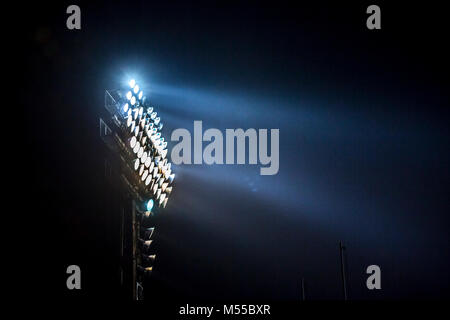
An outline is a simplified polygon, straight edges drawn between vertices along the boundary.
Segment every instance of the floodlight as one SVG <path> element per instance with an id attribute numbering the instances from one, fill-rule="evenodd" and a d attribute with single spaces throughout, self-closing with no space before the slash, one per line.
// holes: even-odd
<path id="1" fill-rule="evenodd" d="M 131 79 L 129 82 L 130 87 L 133 88 L 134 87 L 136 83 L 134 79 Z"/>
<path id="2" fill-rule="evenodd" d="M 134 93 L 137 94 L 139 90 L 139 86 L 136 84 L 133 89 Z"/>
<path id="3" fill-rule="evenodd" d="M 155 227 L 154 229 L 154 227 L 149 227 L 151 228 L 146 228 L 145 230 L 145 234 L 144 239 L 149 240 L 150 240 L 154 232 Z"/>
<path id="4" fill-rule="evenodd" d="M 148 170 L 144 170 L 143 175 L 142 173 L 141 181 L 143 181 L 143 183 L 146 179 L 148 175 Z"/>
<path id="5" fill-rule="evenodd" d="M 159 205 L 161 206 L 164 201 L 166 198 L 166 194 L 164 193 L 162 193 L 159 198 Z"/>
<path id="6" fill-rule="evenodd" d="M 167 169 L 163 174 L 164 174 L 165 179 L 167 179 L 168 180 L 171 173 L 171 169 Z"/>
<path id="7" fill-rule="evenodd" d="M 150 175 L 148 175 L 145 181 L 145 186 L 148 186 L 152 180 L 152 176 Z"/>
<path id="8" fill-rule="evenodd" d="M 137 269 L 138 271 L 143 274 L 148 276 L 150 275 L 152 271 L 152 267 L 145 267 L 145 268 L 139 265 L 138 264 Z"/>
<path id="9" fill-rule="evenodd" d="M 168 200 L 168 197 L 166 197 L 162 204 L 162 207 L 165 208 L 167 204 Z"/>
<path id="10" fill-rule="evenodd" d="M 138 152 L 140 148 L 140 144 L 139 141 L 137 141 L 135 147 L 133 148 L 133 152 L 135 153 L 139 153 Z"/>
<path id="11" fill-rule="evenodd" d="M 141 90 L 138 95 L 138 97 L 141 101 L 143 94 L 143 93 Z"/>
<path id="12" fill-rule="evenodd" d="M 144 151 L 141 157 L 141 162 L 145 164 L 147 157 L 147 153 L 148 152 Z"/>
<path id="13" fill-rule="evenodd" d="M 136 101 L 136 100 L 135 96 L 132 96 L 130 100 L 131 105 L 135 105 Z"/>
<path id="14" fill-rule="evenodd" d="M 130 140 L 130 144 L 131 148 L 134 148 L 135 144 L 136 146 L 137 140 L 135 136 L 132 136 Z"/>
<path id="15" fill-rule="evenodd" d="M 154 254 L 152 255 L 143 255 L 144 260 L 149 261 L 147 262 L 152 262 L 156 259 L 156 255 Z"/>
<path id="16" fill-rule="evenodd" d="M 126 114 L 128 112 L 129 108 L 129 107 L 128 103 L 125 103 L 124 107 L 123 105 L 123 110 Z"/>
<path id="17" fill-rule="evenodd" d="M 130 91 L 128 91 L 126 95 L 126 97 L 129 101 L 132 97 L 132 92 Z"/>
<path id="18" fill-rule="evenodd" d="M 147 157 L 144 163 L 147 168 L 149 168 L 151 163 L 152 163 L 151 160 L 151 158 L 149 157 Z M 148 170 L 152 172 L 153 168 L 150 169 Z"/>
<path id="19" fill-rule="evenodd" d="M 148 249 L 151 245 L 153 240 L 148 240 L 138 239 L 139 243 L 146 249 Z"/>
<path id="20" fill-rule="evenodd" d="M 157 192 L 156 193 L 156 200 L 158 200 L 161 194 L 161 189 L 158 188 Z"/>
<path id="21" fill-rule="evenodd" d="M 149 199 L 147 202 L 146 207 L 147 211 L 151 211 L 153 207 L 154 203 L 153 199 Z"/>
<path id="22" fill-rule="evenodd" d="M 143 219 L 144 217 L 147 218 L 153 215 L 153 212 L 149 211 L 146 211 L 142 216 Z"/>
<path id="23" fill-rule="evenodd" d="M 139 168 L 140 163 L 140 159 L 139 158 L 135 160 L 134 165 L 134 169 L 136 172 Z"/>

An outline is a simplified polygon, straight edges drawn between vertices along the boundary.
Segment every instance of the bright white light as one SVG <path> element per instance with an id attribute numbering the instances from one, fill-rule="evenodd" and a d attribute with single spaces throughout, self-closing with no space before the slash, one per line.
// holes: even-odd
<path id="1" fill-rule="evenodd" d="M 128 91 L 126 95 L 126 97 L 129 101 L 132 97 L 132 92 L 130 91 Z"/>
<path id="2" fill-rule="evenodd" d="M 144 92 L 140 91 L 138 97 L 140 99 L 142 99 L 143 93 Z"/>
<path id="3" fill-rule="evenodd" d="M 144 163 L 146 162 L 147 157 L 147 153 L 148 152 L 144 151 L 141 158 L 141 162 Z"/>
<path id="4" fill-rule="evenodd" d="M 130 87 L 133 88 L 134 87 L 136 83 L 134 79 L 131 79 L 129 83 Z"/>
<path id="5" fill-rule="evenodd" d="M 136 170 L 137 171 L 139 167 L 140 161 L 139 159 L 136 159 L 134 163 L 134 170 Z"/>
<path id="6" fill-rule="evenodd" d="M 145 181 L 145 185 L 148 186 L 152 180 L 152 176 L 150 175 L 148 175 Z"/>
<path id="7" fill-rule="evenodd" d="M 130 127 L 132 125 L 133 121 L 132 117 L 128 117 L 127 120 L 127 127 Z"/>
<path id="8" fill-rule="evenodd" d="M 132 136 L 131 140 L 130 138 L 130 144 L 131 148 L 134 148 L 136 144 L 137 140 L 135 136 Z"/>
<path id="9" fill-rule="evenodd" d="M 168 201 L 168 197 L 166 197 L 165 200 L 164 200 L 162 205 L 164 209 L 166 206 Z"/>
<path id="10" fill-rule="evenodd" d="M 148 170 L 144 170 L 143 174 L 141 178 L 141 181 L 145 181 L 148 175 Z"/>
<path id="11" fill-rule="evenodd" d="M 130 100 L 131 104 L 134 105 L 135 105 L 136 101 L 136 99 L 133 95 Z"/>
<path id="12" fill-rule="evenodd" d="M 136 153 L 138 152 L 140 148 L 140 144 L 139 141 L 137 141 L 135 147 L 133 148 L 133 152 Z"/>
<path id="13" fill-rule="evenodd" d="M 151 198 L 147 203 L 146 207 L 147 211 L 151 211 L 152 207 L 153 209 L 154 202 Z"/>
<path id="14" fill-rule="evenodd" d="M 149 157 L 147 157 L 145 161 L 145 165 L 148 169 L 149 168 L 152 162 L 151 158 Z M 149 170 L 151 171 L 154 169 L 152 168 Z"/>
<path id="15" fill-rule="evenodd" d="M 156 195 L 156 199 L 158 200 L 161 194 L 161 189 L 158 189 Z"/>
<path id="16" fill-rule="evenodd" d="M 123 111 L 126 113 L 128 112 L 129 106 L 127 102 L 123 107 Z"/>
<path id="17" fill-rule="evenodd" d="M 139 90 L 139 86 L 137 84 L 135 85 L 133 90 L 135 94 L 137 94 Z"/>
<path id="18" fill-rule="evenodd" d="M 166 197 L 166 194 L 161 194 L 159 201 L 159 205 L 161 206 L 164 201 Z"/>

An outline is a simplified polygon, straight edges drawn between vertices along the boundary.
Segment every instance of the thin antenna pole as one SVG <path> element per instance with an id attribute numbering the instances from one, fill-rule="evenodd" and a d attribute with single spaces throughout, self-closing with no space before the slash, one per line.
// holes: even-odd
<path id="1" fill-rule="evenodd" d="M 346 282 L 346 278 L 345 269 L 343 252 L 345 248 L 342 243 L 342 241 L 339 242 L 340 249 L 340 253 L 341 271 L 342 281 L 344 298 L 345 302 L 347 299 L 347 293 Z"/>

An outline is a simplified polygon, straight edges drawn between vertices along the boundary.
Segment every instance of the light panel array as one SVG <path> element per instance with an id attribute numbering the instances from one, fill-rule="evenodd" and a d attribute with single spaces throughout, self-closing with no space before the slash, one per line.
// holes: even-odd
<path id="1" fill-rule="evenodd" d="M 150 106 L 139 85 L 133 79 L 129 81 L 129 89 L 124 92 L 122 101 L 120 102 L 121 113 L 125 120 L 125 128 L 127 136 L 127 144 L 135 158 L 132 163 L 132 167 L 137 175 L 139 182 L 145 190 L 146 194 L 150 195 L 159 206 L 165 207 L 172 190 L 172 186 L 175 176 L 171 169 L 171 163 L 168 162 L 167 155 L 167 143 L 162 136 L 161 132 L 163 125 L 160 118 L 154 108 Z"/>

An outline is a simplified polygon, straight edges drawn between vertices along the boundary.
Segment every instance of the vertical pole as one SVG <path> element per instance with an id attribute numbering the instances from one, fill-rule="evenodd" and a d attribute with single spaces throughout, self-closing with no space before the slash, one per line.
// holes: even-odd
<path id="1" fill-rule="evenodd" d="M 133 263 L 132 268 L 132 299 L 135 300 L 137 299 L 136 288 L 137 277 L 136 274 L 137 270 L 136 249 L 137 240 L 136 225 L 135 227 L 136 221 L 136 205 L 135 200 L 132 200 L 132 259 Z"/>
<path id="2" fill-rule="evenodd" d="M 306 300 L 305 291 L 305 285 L 304 278 L 302 278 L 302 283 L 301 281 L 302 289 L 302 300 L 304 301 Z"/>
<path id="3" fill-rule="evenodd" d="M 347 299 L 347 293 L 346 282 L 346 278 L 345 269 L 343 252 L 345 248 L 342 243 L 342 241 L 339 242 L 340 249 L 340 253 L 341 271 L 342 281 L 344 298 L 345 302 Z"/>

